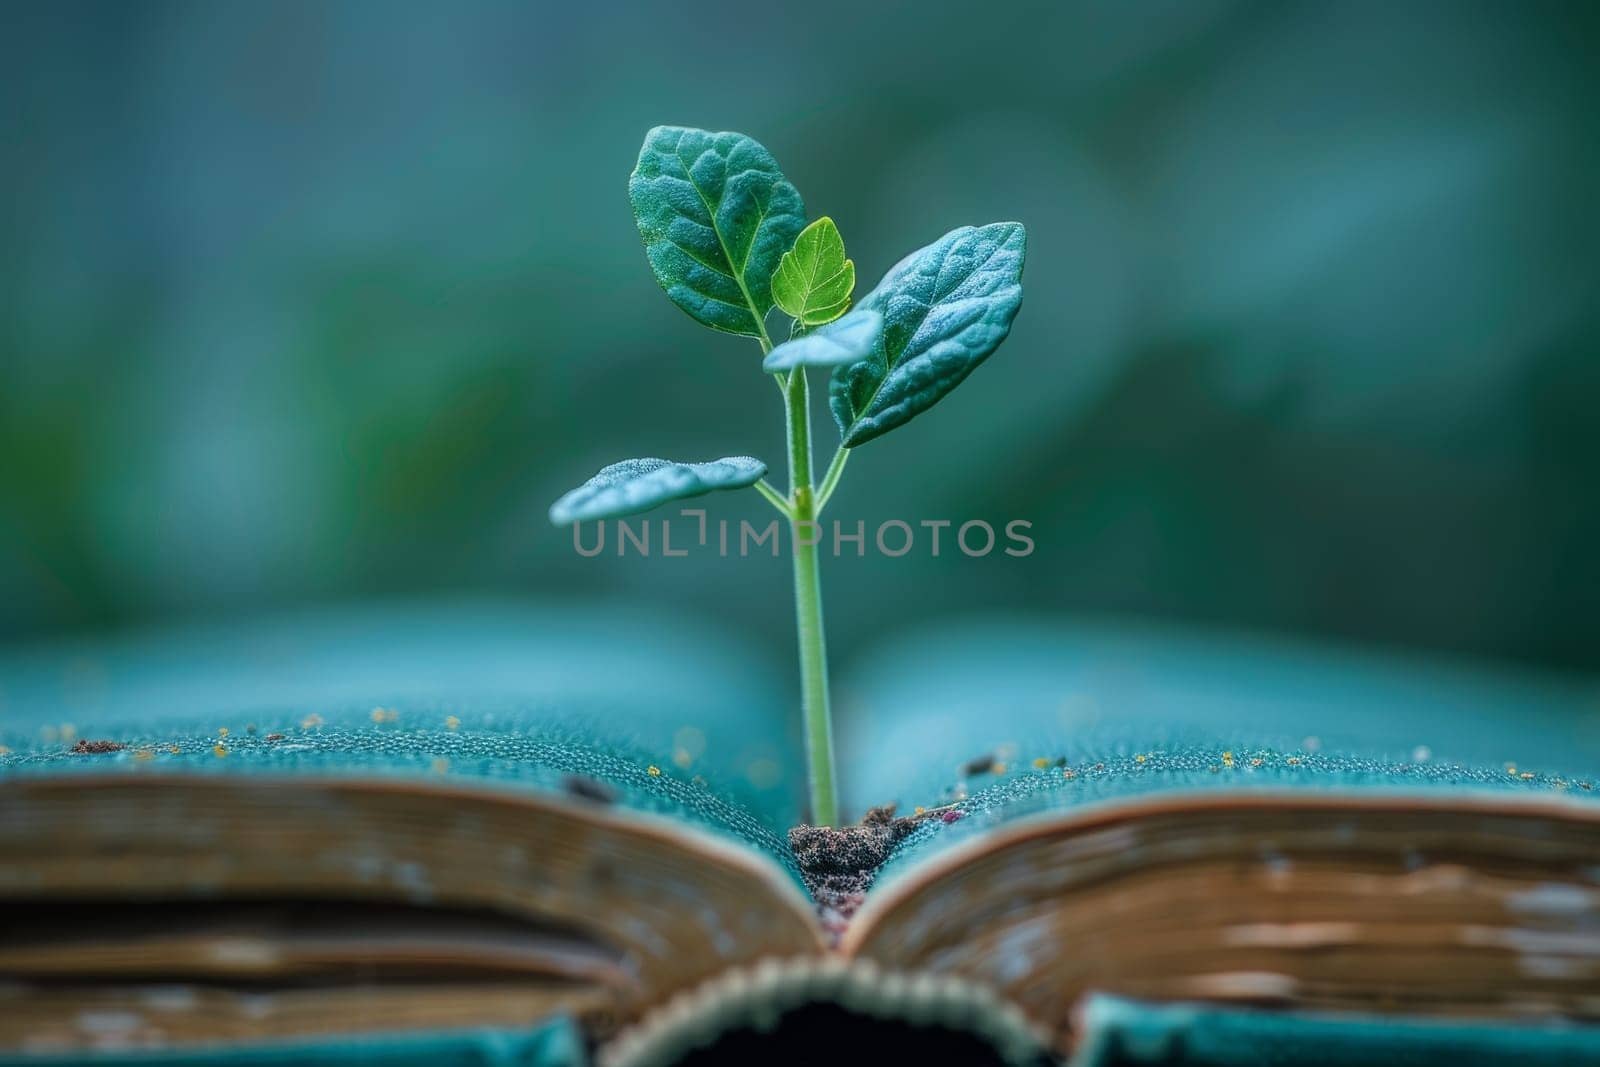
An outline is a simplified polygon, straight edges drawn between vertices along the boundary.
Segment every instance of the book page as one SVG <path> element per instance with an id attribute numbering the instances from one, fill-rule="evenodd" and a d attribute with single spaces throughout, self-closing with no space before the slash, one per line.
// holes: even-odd
<path id="1" fill-rule="evenodd" d="M 1093 623 L 1038 624 L 998 620 L 929 626 L 879 648 L 845 673 L 840 689 L 844 805 L 852 811 L 895 800 L 902 810 L 954 806 L 901 847 L 904 856 L 974 832 L 980 809 L 988 821 L 1055 804 L 1069 805 L 1158 791 L 1295 787 L 1497 787 L 1582 792 L 1581 782 L 1600 771 L 1600 679 L 1532 675 L 1243 636 L 1215 636 L 1177 628 Z"/>
<path id="2" fill-rule="evenodd" d="M 887 966 L 936 971 L 997 988 L 1054 1031 L 1062 1051 L 1075 1042 L 1074 1006 L 1091 990 L 1133 997 L 1332 1010 L 1517 1018 L 1587 1015 L 1595 991 L 1592 941 L 1585 935 L 1600 898 L 1593 884 L 1594 831 L 1600 817 L 1600 762 L 1593 711 L 1600 686 L 1580 678 L 1545 678 L 1276 642 L 1139 626 L 965 624 L 921 631 L 874 655 L 849 686 L 847 794 L 855 805 L 893 799 L 930 809 L 894 847 L 841 941 L 842 952 Z"/>
<path id="3" fill-rule="evenodd" d="M 0 660 L 0 775 L 145 771 L 216 774 L 269 773 L 401 776 L 454 785 L 474 783 L 560 793 L 686 818 L 754 845 L 787 864 L 783 832 L 797 817 L 804 773 L 780 684 L 763 660 L 728 634 L 676 616 L 602 607 L 532 606 L 492 600 L 436 604 L 395 603 L 329 612 L 306 612 L 222 627 L 202 625 L 12 651 Z"/>

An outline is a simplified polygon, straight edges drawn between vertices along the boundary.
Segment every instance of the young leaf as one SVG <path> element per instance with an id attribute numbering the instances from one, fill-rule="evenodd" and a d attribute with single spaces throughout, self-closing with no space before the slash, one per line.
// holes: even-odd
<path id="1" fill-rule="evenodd" d="M 858 309 L 810 333 L 779 345 L 764 359 L 762 370 L 770 373 L 790 370 L 796 366 L 834 367 L 857 362 L 868 357 L 883 328 L 883 316 L 875 310 Z"/>
<path id="2" fill-rule="evenodd" d="M 665 126 L 649 130 L 629 182 L 629 198 L 655 277 L 673 302 L 702 324 L 726 332 L 764 338 L 764 318 L 773 305 L 771 279 L 781 257 L 805 226 L 805 209 L 798 191 L 783 175 L 771 154 L 756 141 L 744 135 Z"/>
<path id="3" fill-rule="evenodd" d="M 823 216 L 802 230 L 791 249 L 783 254 L 771 282 L 772 294 L 777 305 L 791 317 L 808 326 L 820 325 L 837 319 L 848 307 L 855 283 L 854 263 L 846 257 L 842 238 L 832 218 Z"/>
<path id="4" fill-rule="evenodd" d="M 630 459 L 605 467 L 582 485 L 564 495 L 550 508 L 549 517 L 557 525 L 629 515 L 648 510 L 667 501 L 698 496 L 716 490 L 743 488 L 754 484 L 767 473 L 767 465 L 744 455 L 702 463 L 679 463 L 657 458 Z"/>
<path id="5" fill-rule="evenodd" d="M 881 311 L 885 320 L 881 338 L 865 360 L 835 368 L 830 385 L 830 405 L 846 447 L 852 448 L 892 430 L 929 408 L 954 388 L 1005 339 L 1021 301 L 1021 277 L 1026 247 L 1025 227 L 1015 221 L 958 229 L 900 261 L 858 305 L 861 309 Z"/>

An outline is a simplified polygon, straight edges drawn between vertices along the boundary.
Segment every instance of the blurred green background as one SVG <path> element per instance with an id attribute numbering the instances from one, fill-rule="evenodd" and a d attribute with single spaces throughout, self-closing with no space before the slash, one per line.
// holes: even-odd
<path id="1" fill-rule="evenodd" d="M 661 296 L 645 262 L 623 190 L 644 131 L 657 122 L 742 130 L 767 143 L 817 214 L 838 220 L 866 288 L 897 258 L 955 225 L 1016 217 L 1031 233 L 1025 304 L 1009 344 L 935 411 L 859 451 L 832 510 L 839 519 L 1032 519 L 1034 556 L 827 562 L 831 636 L 839 658 L 905 619 L 986 611 L 1107 614 L 1191 621 L 1565 668 L 1600 667 L 1600 135 L 1600 8 L 1591 3 L 1105 3 L 1014 6 L 925 1 L 903 4 L 8 3 L 0 23 L 0 639 L 397 594 L 492 591 L 518 597 L 649 600 L 715 616 L 790 650 L 787 563 L 766 559 L 580 559 L 543 513 L 552 499 L 608 461 L 638 454 L 693 459 L 746 451 L 782 466 L 781 412 L 753 342 L 704 332 Z M 712 499 L 713 516 L 757 518 L 765 505 L 747 494 Z"/>

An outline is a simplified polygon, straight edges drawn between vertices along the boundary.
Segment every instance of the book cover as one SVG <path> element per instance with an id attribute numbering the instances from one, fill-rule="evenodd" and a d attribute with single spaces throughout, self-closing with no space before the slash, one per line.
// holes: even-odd
<path id="1" fill-rule="evenodd" d="M 1479 1031 L 1553 1055 L 1600 1054 L 1585 1028 L 1597 997 L 1595 754 L 1561 728 L 1563 713 L 1593 698 L 1588 685 L 1133 626 L 988 625 L 930 628 L 889 646 L 842 689 L 854 694 L 843 792 L 855 812 L 896 803 L 862 859 L 789 832 L 803 783 L 781 685 L 731 636 L 663 616 L 600 617 L 484 602 L 384 607 L 20 653 L 5 659 L 0 890 L 8 901 L 0 966 L 10 977 L 3 1041 L 13 1056 L 254 1056 L 483 1056 L 487 1032 L 525 1063 L 596 1052 L 616 1063 L 678 1062 L 833 1011 L 840 1040 L 908 1027 L 932 1048 L 960 1037 L 1000 1063 L 1074 1054 L 1088 1062 L 1135 1062 L 1145 1048 L 1221 1057 L 1184 1028 L 1349 1026 L 1447 1051 Z M 1515 733 L 1489 729 L 1507 706 L 1523 709 Z M 1104 701 L 1129 712 L 1100 722 Z"/>

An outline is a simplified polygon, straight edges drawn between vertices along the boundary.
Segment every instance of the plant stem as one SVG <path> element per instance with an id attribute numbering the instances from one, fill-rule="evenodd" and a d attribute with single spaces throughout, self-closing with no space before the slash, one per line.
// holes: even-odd
<path id="1" fill-rule="evenodd" d="M 851 451 L 841 445 L 837 450 L 817 490 L 815 511 L 820 514 L 833 493 L 841 477 Z"/>
<path id="2" fill-rule="evenodd" d="M 783 496 L 764 478 L 755 483 L 754 488 L 773 506 L 786 517 L 793 519 L 793 512 L 788 500 Z"/>
<path id="3" fill-rule="evenodd" d="M 790 460 L 795 601 L 812 823 L 830 826 L 837 822 L 837 799 L 835 783 L 828 673 L 817 545 L 821 537 L 812 482 L 808 387 L 803 367 L 796 367 L 789 376 L 786 415 Z"/>

